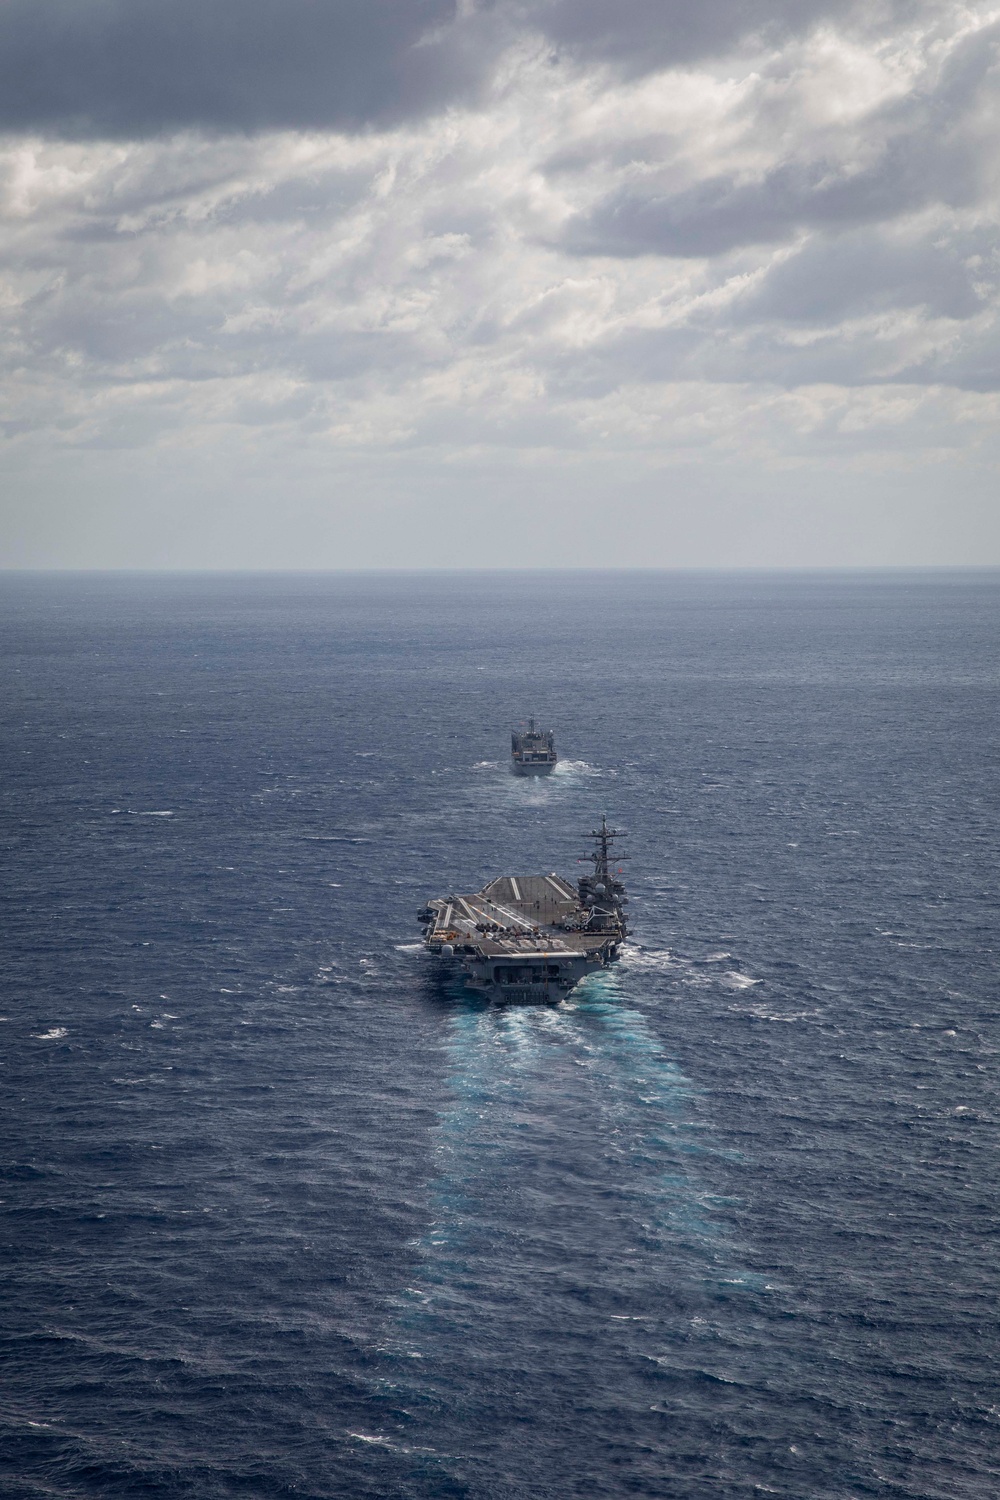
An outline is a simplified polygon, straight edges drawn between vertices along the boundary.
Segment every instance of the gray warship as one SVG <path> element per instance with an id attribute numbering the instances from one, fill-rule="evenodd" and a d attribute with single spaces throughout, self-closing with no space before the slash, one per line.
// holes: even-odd
<path id="1" fill-rule="evenodd" d="M 557 763 L 553 731 L 537 729 L 534 717 L 528 720 L 528 730 L 513 730 L 512 735 L 512 767 L 515 773 L 520 775 L 549 774 Z"/>
<path id="2" fill-rule="evenodd" d="M 588 857 L 595 868 L 574 885 L 555 874 L 498 877 L 472 896 L 451 895 L 431 900 L 419 914 L 426 950 L 461 967 L 467 985 L 495 1003 L 557 1003 L 586 976 L 615 962 L 627 933 L 625 887 L 612 871 L 612 844 L 622 835 L 603 818 L 591 835 L 594 846 Z"/>

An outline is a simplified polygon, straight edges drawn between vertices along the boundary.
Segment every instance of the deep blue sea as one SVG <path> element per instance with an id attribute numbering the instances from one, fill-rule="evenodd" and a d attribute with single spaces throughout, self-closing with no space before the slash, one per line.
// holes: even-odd
<path id="1" fill-rule="evenodd" d="M 445 576 L 0 576 L 3 773 L 0 1493 L 6 1498 L 601 1500 L 605 1497 L 992 1500 L 1000 1493 L 998 827 L 1000 574 L 740 575 L 531 574 Z M 633 936 L 622 963 L 554 1008 L 489 1008 L 440 975 L 417 944 L 424 899 L 510 872 L 578 872 L 586 834 L 602 812 L 625 830 Z M 555 728 L 562 764 L 547 781 L 509 773 L 509 725 L 533 712 Z"/>

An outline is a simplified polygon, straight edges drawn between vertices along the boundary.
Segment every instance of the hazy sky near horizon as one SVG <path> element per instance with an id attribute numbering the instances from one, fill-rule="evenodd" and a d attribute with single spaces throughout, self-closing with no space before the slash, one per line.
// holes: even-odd
<path id="1" fill-rule="evenodd" d="M 4 374 L 0 417 L 0 567 L 709 566 L 999 564 L 1000 7 L 972 0 L 147 0 L 4 0 L 0 8 L 0 305 Z"/>

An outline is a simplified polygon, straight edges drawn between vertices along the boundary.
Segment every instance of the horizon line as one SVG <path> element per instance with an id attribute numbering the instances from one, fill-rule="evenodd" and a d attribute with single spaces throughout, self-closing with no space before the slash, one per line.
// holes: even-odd
<path id="1" fill-rule="evenodd" d="M 925 574 L 983 574 L 1000 572 L 1000 563 L 959 563 L 937 564 L 901 563 L 860 563 L 852 564 L 681 564 L 656 566 L 624 565 L 543 565 L 479 567 L 444 567 L 377 564 L 325 568 L 307 567 L 108 566 L 0 566 L 0 577 L 47 576 L 105 577 L 313 577 L 386 575 L 401 576 L 485 576 L 611 574 L 619 575 L 708 574 L 744 575 Z"/>

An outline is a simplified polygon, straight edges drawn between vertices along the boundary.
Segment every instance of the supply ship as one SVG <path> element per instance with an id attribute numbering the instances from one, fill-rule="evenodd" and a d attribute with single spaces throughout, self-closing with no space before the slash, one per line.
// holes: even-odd
<path id="1" fill-rule="evenodd" d="M 528 720 L 528 730 L 513 730 L 512 735 L 512 768 L 517 775 L 550 774 L 557 762 L 553 731 L 537 729 L 534 717 Z"/>
<path id="2" fill-rule="evenodd" d="M 600 826 L 590 834 L 595 846 L 587 856 L 595 868 L 574 885 L 556 874 L 498 877 L 473 896 L 451 895 L 431 900 L 419 914 L 426 950 L 461 967 L 467 985 L 496 1003 L 557 1003 L 586 976 L 615 962 L 627 933 L 625 887 L 612 870 L 612 844 L 621 836 L 602 815 Z"/>

